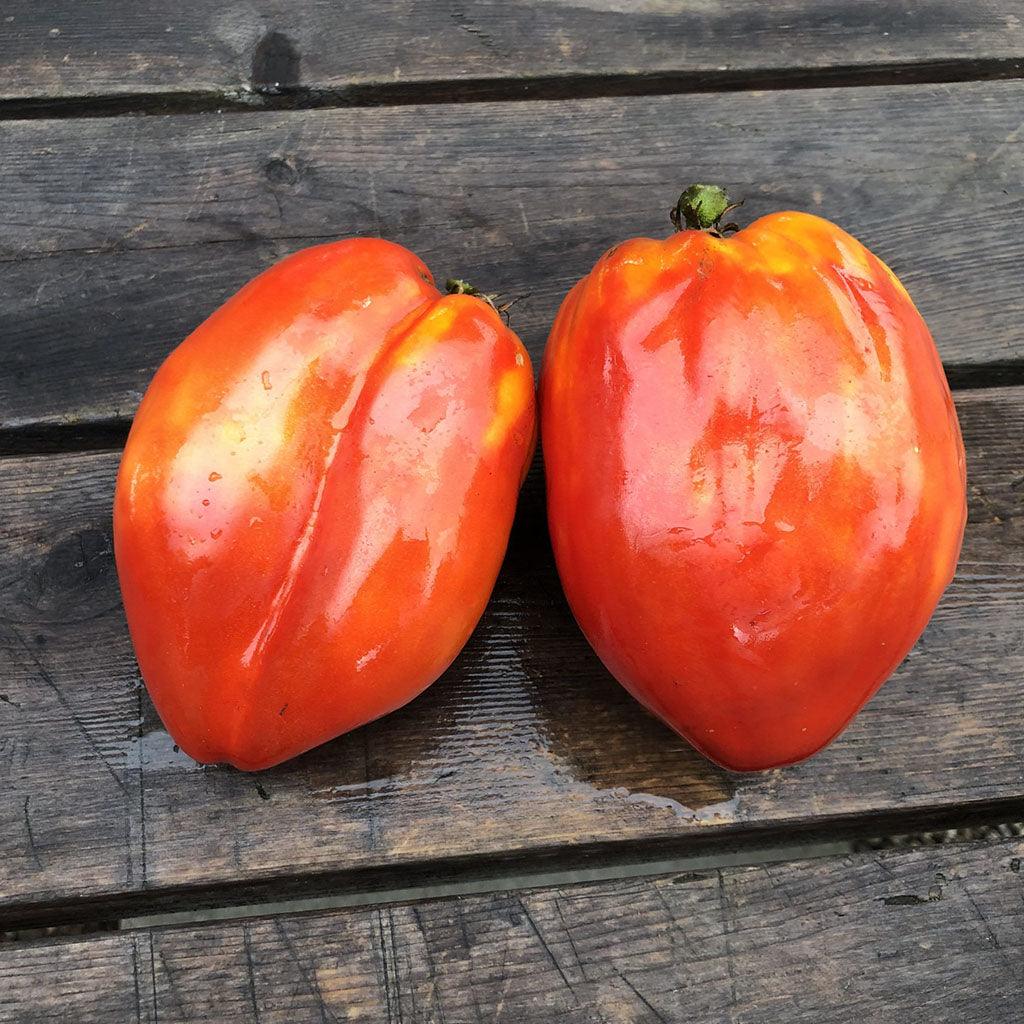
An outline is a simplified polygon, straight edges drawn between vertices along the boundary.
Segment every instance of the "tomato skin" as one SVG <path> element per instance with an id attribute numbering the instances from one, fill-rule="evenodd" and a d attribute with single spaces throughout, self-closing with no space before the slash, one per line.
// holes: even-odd
<path id="1" fill-rule="evenodd" d="M 230 299 L 178 347 L 159 369 L 138 410 L 121 463 L 114 504 L 115 553 L 128 622 L 143 678 L 168 731 L 185 752 L 200 762 L 228 762 L 247 771 L 271 766 L 404 705 L 435 680 L 461 650 L 489 598 L 507 543 L 519 489 L 535 443 L 534 381 L 526 349 L 486 302 L 467 295 L 441 296 L 422 262 L 402 247 L 377 239 L 352 239 L 300 251 L 267 270 Z"/>
<path id="2" fill-rule="evenodd" d="M 728 239 L 691 229 L 662 240 L 634 239 L 614 248 L 568 293 L 550 335 L 541 378 L 541 421 L 552 543 L 564 589 L 579 624 L 607 668 L 634 696 L 708 757 L 732 771 L 760 770 L 800 761 L 827 746 L 900 663 L 922 631 L 955 570 L 966 518 L 964 452 L 955 410 L 932 337 L 901 284 L 882 262 L 837 226 L 809 214 L 787 212 L 766 216 Z"/>

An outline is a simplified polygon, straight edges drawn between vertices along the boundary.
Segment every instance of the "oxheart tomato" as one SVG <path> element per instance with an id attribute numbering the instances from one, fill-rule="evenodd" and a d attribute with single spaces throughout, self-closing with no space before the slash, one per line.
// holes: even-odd
<path id="1" fill-rule="evenodd" d="M 955 569 L 965 522 L 965 463 L 957 417 L 932 337 L 901 283 L 882 262 L 851 236 L 819 217 L 791 211 L 768 215 L 728 238 L 720 222 L 727 203 L 720 189 L 696 185 L 683 196 L 675 218 L 692 226 L 664 240 L 632 239 L 608 251 L 566 297 L 550 335 L 541 382 L 542 432 L 552 543 L 564 589 L 580 626 L 611 673 L 640 701 L 711 759 L 732 770 L 758 770 L 800 761 L 829 743 L 900 663 L 924 628 Z"/>
<path id="2" fill-rule="evenodd" d="M 470 294 L 441 295 L 421 260 L 400 246 L 376 239 L 353 239 L 306 249 L 280 261 L 233 296 L 177 348 L 160 368 L 139 407 L 121 463 L 114 508 L 115 553 L 128 623 L 144 681 L 171 736 L 193 758 L 253 770 L 271 766 L 404 705 L 436 679 L 458 654 L 484 609 L 499 570 L 536 432 L 533 377 L 526 350 L 489 304 Z"/>

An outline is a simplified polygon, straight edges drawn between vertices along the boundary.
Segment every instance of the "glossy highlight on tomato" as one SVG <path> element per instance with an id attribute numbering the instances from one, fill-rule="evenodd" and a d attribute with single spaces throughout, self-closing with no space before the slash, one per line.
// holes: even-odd
<path id="1" fill-rule="evenodd" d="M 706 218 L 691 189 L 677 216 L 694 227 L 662 240 L 635 238 L 611 249 L 565 299 L 549 339 L 541 381 L 542 431 L 551 537 L 560 575 L 573 612 L 606 667 L 633 695 L 712 760 L 737 771 L 765 769 L 802 760 L 832 741 L 901 661 L 919 636 L 954 573 L 966 518 L 964 453 L 956 414 L 933 339 L 902 285 L 886 265 L 849 234 L 817 216 L 796 212 L 772 213 L 729 237 L 719 222 L 726 209 L 713 193 L 695 193 L 712 211 Z"/>
<path id="2" fill-rule="evenodd" d="M 458 654 L 484 609 L 500 566 L 536 432 L 533 375 L 525 348 L 486 301 L 468 294 L 441 295 L 420 259 L 399 246 L 379 239 L 353 239 L 306 249 L 278 262 L 226 302 L 167 358 L 144 396 L 128 439 L 117 483 L 114 513 L 115 552 L 127 618 L 143 678 L 171 737 L 193 758 L 253 770 L 271 766 L 404 705 L 436 679 Z"/>

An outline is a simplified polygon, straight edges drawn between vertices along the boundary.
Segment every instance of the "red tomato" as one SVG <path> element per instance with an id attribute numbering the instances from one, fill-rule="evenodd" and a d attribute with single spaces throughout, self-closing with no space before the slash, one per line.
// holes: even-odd
<path id="1" fill-rule="evenodd" d="M 785 212 L 764 217 L 730 238 L 716 227 L 726 201 L 692 189 L 681 213 L 695 224 L 709 202 L 713 215 L 665 240 L 633 239 L 611 249 L 566 297 L 550 336 L 541 380 L 542 430 L 551 536 L 560 576 L 576 618 L 604 664 L 632 694 L 711 759 L 732 770 L 758 770 L 800 761 L 829 743 L 900 663 L 922 631 L 955 570 L 965 522 L 965 467 L 957 416 L 931 335 L 902 285 L 880 260 L 837 226 L 807 213 Z"/>
<path id="2" fill-rule="evenodd" d="M 140 405 L 122 461 L 115 498 L 115 552 L 129 627 L 147 688 L 171 736 L 192 758 L 253 770 L 271 766 L 404 705 L 437 678 L 461 650 L 489 598 L 502 558 L 535 435 L 534 381 L 526 349 L 486 302 L 466 294 L 441 296 L 421 260 L 397 244 L 361 238 L 306 249 L 278 263 L 242 289 L 195 331 L 162 365 Z"/>

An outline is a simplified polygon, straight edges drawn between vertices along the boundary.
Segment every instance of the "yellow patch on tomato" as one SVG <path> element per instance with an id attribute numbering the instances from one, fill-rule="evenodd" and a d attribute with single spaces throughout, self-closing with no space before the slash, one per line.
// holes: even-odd
<path id="1" fill-rule="evenodd" d="M 410 367 L 418 363 L 426 350 L 440 339 L 450 335 L 459 311 L 457 304 L 441 299 L 425 317 L 416 324 L 412 332 L 400 346 L 394 357 L 395 364 L 400 367 Z"/>
<path id="2" fill-rule="evenodd" d="M 805 263 L 799 259 L 799 253 L 796 248 L 788 239 L 781 235 L 764 233 L 751 239 L 751 244 L 755 249 L 762 265 L 759 269 L 771 276 L 783 276 L 791 274 L 802 267 Z"/>
<path id="3" fill-rule="evenodd" d="M 504 372 L 498 382 L 495 414 L 484 435 L 484 443 L 488 446 L 494 446 L 505 437 L 512 424 L 522 413 L 528 403 L 531 391 L 532 379 L 524 368 L 517 367 Z"/>

